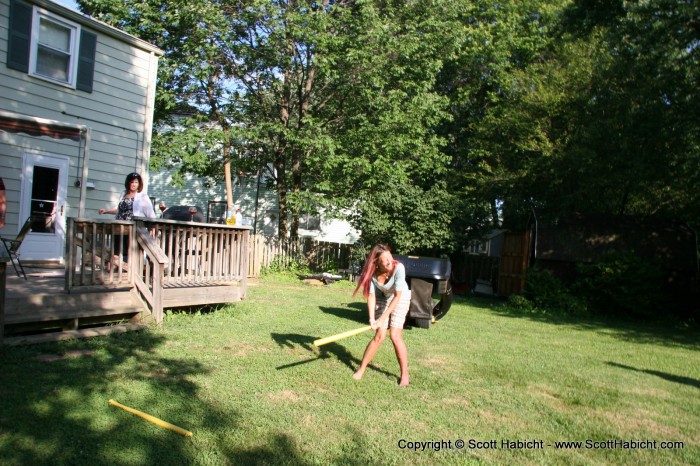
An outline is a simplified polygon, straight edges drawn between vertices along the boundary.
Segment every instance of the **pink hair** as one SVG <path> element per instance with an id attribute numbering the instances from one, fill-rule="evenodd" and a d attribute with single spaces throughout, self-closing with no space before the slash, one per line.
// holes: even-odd
<path id="1" fill-rule="evenodd" d="M 362 270 L 358 284 L 353 294 L 354 297 L 361 287 L 363 290 L 362 295 L 365 299 L 369 296 L 370 284 L 373 276 L 374 276 L 377 266 L 377 262 L 380 255 L 385 252 L 391 252 L 391 249 L 387 245 L 381 244 L 377 244 L 368 255 Z M 393 264 L 394 269 L 398 261 L 394 259 Z"/>

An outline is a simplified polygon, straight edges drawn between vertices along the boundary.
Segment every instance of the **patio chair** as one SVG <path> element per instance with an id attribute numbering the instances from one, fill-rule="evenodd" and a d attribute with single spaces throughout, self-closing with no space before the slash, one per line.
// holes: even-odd
<path id="1" fill-rule="evenodd" d="M 2 237 L 0 237 L 10 258 L 16 273 L 20 277 L 24 276 L 26 281 L 27 277 L 19 257 L 18 251 L 24 239 L 31 229 L 33 218 L 31 215 L 26 221 L 17 235 L 14 239 Z"/>

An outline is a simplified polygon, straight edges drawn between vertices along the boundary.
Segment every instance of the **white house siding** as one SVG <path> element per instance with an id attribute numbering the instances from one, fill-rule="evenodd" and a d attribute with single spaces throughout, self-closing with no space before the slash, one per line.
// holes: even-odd
<path id="1" fill-rule="evenodd" d="M 90 134 L 87 151 L 84 140 L 77 142 L 65 139 L 57 140 L 46 137 L 34 137 L 21 133 L 11 133 L 0 130 L 0 173 L 7 187 L 9 231 L 15 231 L 18 223 L 20 176 L 23 153 L 27 151 L 69 158 L 66 217 L 80 216 L 81 191 L 85 194 L 83 216 L 97 216 L 97 208 L 116 204 L 126 175 L 133 171 L 140 171 L 147 181 L 157 61 L 162 52 L 154 46 L 62 6 L 46 0 L 26 0 L 25 3 L 36 5 L 80 25 L 82 29 L 97 34 L 93 88 L 92 92 L 76 90 L 33 77 L 24 72 L 8 68 L 6 63 L 8 44 L 10 0 L 0 0 L 0 96 L 0 110 L 23 116 L 52 120 L 57 123 L 88 128 Z M 86 154 L 88 172 L 87 181 L 94 184 L 94 189 L 86 190 L 74 185 L 81 179 Z"/>
<path id="2" fill-rule="evenodd" d="M 226 202 L 226 190 L 224 181 L 218 182 L 204 178 L 187 175 L 183 187 L 172 186 L 172 171 L 166 170 L 151 173 L 151 187 L 148 194 L 156 198 L 156 202 L 163 202 L 166 206 L 181 205 L 195 205 L 200 207 L 206 215 L 209 201 Z M 276 234 L 276 220 L 278 213 L 275 190 L 267 190 L 263 182 L 260 186 L 258 201 L 258 219 L 255 231 L 270 235 Z M 243 183 L 239 185 L 237 177 L 233 183 L 233 210 L 240 208 L 243 216 L 254 222 L 256 210 L 257 178 L 243 178 Z"/>
<path id="3" fill-rule="evenodd" d="M 322 215 L 321 222 L 321 226 L 319 231 L 308 231 L 304 230 L 300 231 L 300 235 L 313 237 L 315 240 L 335 243 L 352 244 L 360 240 L 360 232 L 353 228 L 348 221 L 341 219 L 325 219 Z"/>
<path id="4" fill-rule="evenodd" d="M 208 201 L 226 202 L 226 191 L 224 182 L 215 182 L 190 175 L 186 177 L 184 186 L 180 187 L 171 186 L 172 172 L 166 170 L 151 173 L 151 184 L 150 195 L 156 198 L 156 202 L 164 202 L 166 206 L 179 205 L 198 205 L 206 214 Z M 260 184 L 259 195 L 257 177 L 243 177 L 241 181 L 236 177 L 233 183 L 233 200 L 234 210 L 240 208 L 243 216 L 253 221 L 256 217 L 256 197 L 258 198 L 257 221 L 255 232 L 270 236 L 277 236 L 277 229 L 279 211 L 275 189 L 267 189 L 264 179 Z M 347 221 L 339 219 L 331 219 L 327 220 L 322 218 L 320 230 L 299 230 L 300 236 L 312 237 L 320 241 L 343 243 L 354 243 L 359 239 L 360 235 Z"/>

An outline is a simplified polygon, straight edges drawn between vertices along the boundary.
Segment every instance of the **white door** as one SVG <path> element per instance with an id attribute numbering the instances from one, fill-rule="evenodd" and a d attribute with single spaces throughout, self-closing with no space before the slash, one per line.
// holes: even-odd
<path id="1" fill-rule="evenodd" d="M 21 189 L 20 226 L 30 215 L 34 217 L 30 233 L 26 236 L 19 251 L 21 260 L 42 260 L 63 262 L 65 238 L 65 207 L 67 184 L 68 158 L 51 156 L 28 152 L 24 154 Z"/>

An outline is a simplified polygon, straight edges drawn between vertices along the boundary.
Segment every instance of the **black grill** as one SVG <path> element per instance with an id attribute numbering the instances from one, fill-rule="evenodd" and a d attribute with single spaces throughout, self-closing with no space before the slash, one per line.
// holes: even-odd
<path id="1" fill-rule="evenodd" d="M 187 221 L 191 221 L 203 223 L 205 222 L 205 217 L 203 212 L 200 207 L 196 207 L 197 211 L 193 216 L 189 211 L 190 206 L 184 205 L 179 205 L 177 206 L 172 206 L 163 212 L 162 217 L 164 219 L 170 220 Z"/>
<path id="2" fill-rule="evenodd" d="M 406 270 L 406 280 L 412 293 L 411 302 L 408 317 L 413 320 L 418 327 L 429 328 L 432 322 L 441 319 L 448 311 L 451 306 L 452 298 L 452 290 L 450 281 L 451 273 L 451 263 L 449 259 L 412 256 L 394 256 L 394 258 L 402 263 Z"/>

